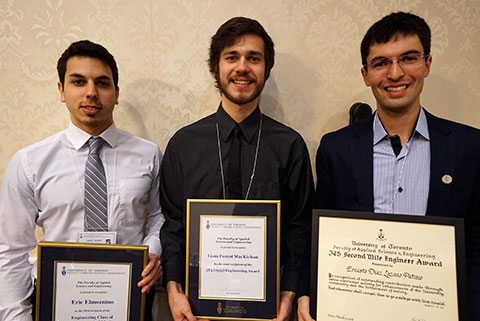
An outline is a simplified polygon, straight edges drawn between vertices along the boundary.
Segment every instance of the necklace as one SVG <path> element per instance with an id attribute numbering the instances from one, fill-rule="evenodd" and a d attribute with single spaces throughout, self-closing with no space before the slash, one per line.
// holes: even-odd
<path id="1" fill-rule="evenodd" d="M 257 162 L 259 147 L 260 140 L 261 136 L 262 124 L 262 114 L 260 114 L 260 121 L 257 141 L 255 153 L 253 166 L 247 191 L 245 196 L 245 200 L 247 200 L 249 195 L 249 194 L 255 174 L 255 173 Z M 225 179 L 222 160 L 221 145 L 220 139 L 218 122 L 217 121 L 216 126 L 217 141 L 219 160 L 220 167 L 222 182 L 223 194 L 223 198 L 225 201 L 226 197 L 226 192 Z"/>

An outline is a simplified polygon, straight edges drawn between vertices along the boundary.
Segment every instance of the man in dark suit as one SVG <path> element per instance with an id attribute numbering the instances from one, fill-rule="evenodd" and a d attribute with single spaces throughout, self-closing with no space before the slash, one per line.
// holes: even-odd
<path id="1" fill-rule="evenodd" d="M 424 19 L 409 13 L 398 12 L 390 14 L 374 24 L 367 32 L 361 43 L 362 67 L 361 71 L 365 84 L 371 88 L 376 100 L 376 112 L 366 120 L 325 135 L 322 139 L 316 157 L 317 185 L 315 201 L 315 208 L 399 214 L 422 215 L 464 218 L 467 261 L 467 274 L 471 320 L 480 320 L 480 186 L 480 130 L 436 117 L 426 111 L 420 104 L 420 95 L 423 88 L 424 79 L 428 76 L 432 61 L 430 53 L 430 30 Z"/>

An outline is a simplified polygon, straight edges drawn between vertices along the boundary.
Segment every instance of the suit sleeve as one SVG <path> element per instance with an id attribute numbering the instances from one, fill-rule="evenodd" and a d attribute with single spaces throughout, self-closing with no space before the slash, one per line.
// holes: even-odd
<path id="1" fill-rule="evenodd" d="M 163 254 L 164 282 L 175 281 L 184 285 L 185 277 L 185 230 L 185 213 L 184 215 L 185 201 L 183 183 L 183 176 L 180 161 L 175 148 L 174 137 L 167 146 L 161 168 L 160 198 L 165 218 L 165 222 L 160 232 Z"/>
<path id="2" fill-rule="evenodd" d="M 320 209 L 332 209 L 333 205 L 333 194 L 332 175 L 330 166 L 328 158 L 329 153 L 328 148 L 328 139 L 325 135 L 321 141 L 318 149 L 316 155 L 316 167 L 317 183 L 315 193 L 314 203 L 314 207 Z"/>
<path id="3" fill-rule="evenodd" d="M 10 161 L 4 174 L 2 187 L 0 191 L 0 320 L 10 321 L 15 320 L 32 320 L 30 298 L 33 288 L 31 278 L 31 270 L 28 258 L 28 252 L 36 246 L 35 229 L 38 210 L 36 206 L 32 181 L 28 178 L 23 166 L 21 153 L 17 152 Z"/>
<path id="4" fill-rule="evenodd" d="M 480 320 L 480 249 L 480 170 L 477 170 L 477 174 L 475 179 L 472 197 L 464 222 L 465 226 L 465 240 L 466 250 L 467 272 L 467 278 L 469 298 L 471 310 L 471 315 L 470 320 Z M 476 161 L 477 166 L 480 166 L 480 151 Z"/>

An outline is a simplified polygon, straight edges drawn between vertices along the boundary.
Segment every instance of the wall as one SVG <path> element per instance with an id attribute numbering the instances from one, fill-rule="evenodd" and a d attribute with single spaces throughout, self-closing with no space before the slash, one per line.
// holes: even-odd
<path id="1" fill-rule="evenodd" d="M 233 16 L 242 15 L 258 19 L 273 38 L 276 46 L 276 63 L 261 99 L 261 107 L 264 112 L 298 130 L 307 142 L 312 159 L 322 135 L 348 124 L 348 108 L 354 102 L 363 101 L 375 106 L 371 91 L 363 83 L 360 73 L 359 43 L 370 24 L 392 11 L 410 11 L 424 17 L 430 25 L 433 33 L 432 55 L 433 61 L 432 70 L 422 96 L 422 102 L 432 113 L 480 128 L 480 114 L 477 110 L 480 97 L 480 0 L 442 0 L 438 1 L 400 0 L 265 0 L 259 1 L 201 0 L 117 0 L 0 0 L 0 127 L 0 179 L 10 158 L 17 149 L 37 141 L 67 126 L 68 114 L 64 105 L 60 103 L 57 89 L 56 60 L 72 40 L 87 39 L 103 44 L 116 57 L 120 72 L 120 104 L 116 107 L 115 118 L 119 127 L 156 142 L 163 151 L 168 140 L 177 129 L 215 111 L 220 100 L 206 65 L 210 38 L 224 21 Z"/>

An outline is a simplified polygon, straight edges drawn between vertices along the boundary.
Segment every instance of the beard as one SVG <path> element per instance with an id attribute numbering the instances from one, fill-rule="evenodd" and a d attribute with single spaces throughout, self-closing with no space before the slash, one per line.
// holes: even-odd
<path id="1" fill-rule="evenodd" d="M 247 104 L 255 100 L 261 93 L 265 85 L 265 81 L 261 84 L 254 82 L 256 86 L 254 90 L 250 96 L 242 97 L 243 96 L 235 97 L 227 90 L 225 85 L 221 81 L 217 81 L 220 92 L 230 101 L 238 105 L 242 105 Z"/>

